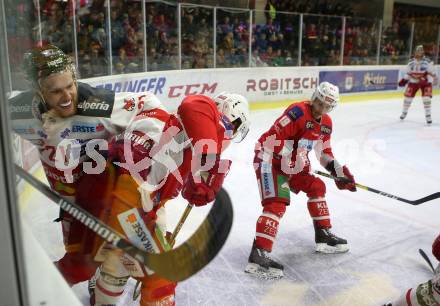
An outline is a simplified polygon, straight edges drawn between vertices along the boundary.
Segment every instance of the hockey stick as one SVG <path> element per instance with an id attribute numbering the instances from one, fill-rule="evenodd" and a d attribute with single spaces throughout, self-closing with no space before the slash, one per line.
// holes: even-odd
<path id="1" fill-rule="evenodd" d="M 149 253 L 140 249 L 115 230 L 107 225 L 78 205 L 61 197 L 58 193 L 16 165 L 16 171 L 18 175 L 60 206 L 65 211 L 109 243 L 118 248 L 153 270 L 158 274 L 172 281 L 181 281 L 186 279 L 195 274 L 209 263 L 218 253 L 224 244 L 229 234 L 232 224 L 233 214 L 231 201 L 227 192 L 223 188 L 218 192 L 214 203 L 208 215 L 192 236 L 177 248 L 160 254 Z"/>
<path id="2" fill-rule="evenodd" d="M 187 206 L 184 211 L 173 232 L 168 241 L 171 246 L 174 246 L 176 237 L 180 231 L 187 218 L 193 207 L 193 205 L 189 203 L 188 202 Z"/>
<path id="3" fill-rule="evenodd" d="M 421 249 L 419 249 L 419 252 L 420 254 L 430 267 L 434 274 L 435 274 L 435 271 L 434 266 L 433 266 L 431 261 L 425 252 Z"/>
<path id="4" fill-rule="evenodd" d="M 167 234 L 166 239 L 171 247 L 173 247 L 175 243 L 175 239 L 178 234 L 179 233 L 189 214 L 192 209 L 193 205 L 192 206 L 189 202 L 186 207 L 172 234 L 168 238 Z M 142 281 L 138 280 L 133 291 L 133 301 L 136 301 L 140 294 L 141 294 L 141 290 L 139 287 Z"/>
<path id="5" fill-rule="evenodd" d="M 398 86 L 398 82 L 382 83 L 376 83 L 371 80 L 369 82 L 370 85 L 381 86 L 391 86 L 393 85 Z"/>
<path id="6" fill-rule="evenodd" d="M 437 192 L 422 198 L 415 200 L 410 200 L 399 197 L 386 192 L 382 191 L 366 186 L 362 185 L 358 183 L 355 183 L 355 186 L 362 189 L 390 198 L 407 203 L 413 205 L 417 205 L 436 199 L 440 198 L 440 192 Z M 319 171 L 320 170 L 315 170 L 314 173 L 325 177 L 345 182 L 349 182 L 351 181 L 345 178 L 338 178 L 331 175 L 327 173 Z"/>

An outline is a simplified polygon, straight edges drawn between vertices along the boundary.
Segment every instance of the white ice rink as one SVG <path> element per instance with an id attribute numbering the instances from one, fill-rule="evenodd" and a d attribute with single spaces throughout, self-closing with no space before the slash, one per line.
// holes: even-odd
<path id="1" fill-rule="evenodd" d="M 269 128 L 275 119 L 282 113 L 283 109 L 256 111 L 252 113 L 252 128 L 244 142 L 230 147 L 225 155 L 233 160 L 232 168 L 224 184 L 231 197 L 234 209 L 234 223 L 229 238 L 218 256 L 202 271 L 177 286 L 177 306 L 207 305 L 249 306 L 326 305 L 342 306 L 349 305 L 378 305 L 397 296 L 406 289 L 430 278 L 432 273 L 417 252 L 420 247 L 431 256 L 431 244 L 440 230 L 440 198 L 416 207 L 363 190 L 354 193 L 337 190 L 333 181 L 323 178 L 327 186 L 327 199 L 332 219 L 334 233 L 348 240 L 350 250 L 347 254 L 323 255 L 314 253 L 314 233 L 311 219 L 308 213 L 305 194 L 291 195 L 291 204 L 280 224 L 278 237 L 274 245 L 273 256 L 285 266 L 285 277 L 278 281 L 265 281 L 254 278 L 243 272 L 250 250 L 255 231 L 255 223 L 261 212 L 258 190 L 252 164 L 253 150 L 256 139 Z M 340 162 L 348 165 L 357 182 L 411 200 L 420 198 L 440 190 L 440 98 L 433 98 L 433 126 L 426 126 L 421 99 L 416 97 L 406 120 L 402 122 L 398 119 L 401 111 L 402 99 L 391 99 L 339 105 L 332 114 L 333 122 L 333 151 Z M 50 223 L 57 215 L 58 208 L 54 205 L 46 203 L 42 195 L 36 194 L 25 206 L 24 215 L 52 259 L 57 260 L 63 253 L 59 224 Z M 194 208 L 178 238 L 178 242 L 188 237 L 200 223 L 209 208 Z M 167 204 L 169 228 L 173 228 L 185 206 L 184 200 L 178 199 Z M 88 294 L 84 283 L 73 288 L 82 301 L 87 305 Z M 131 300 L 131 285 L 119 305 L 139 305 Z M 316 161 L 311 160 L 315 167 L 321 170 Z"/>

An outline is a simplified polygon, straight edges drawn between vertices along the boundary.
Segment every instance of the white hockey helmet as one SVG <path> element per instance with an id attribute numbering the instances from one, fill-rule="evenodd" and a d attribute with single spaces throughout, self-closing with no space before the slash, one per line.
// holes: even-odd
<path id="1" fill-rule="evenodd" d="M 332 84 L 328 82 L 321 82 L 315 90 L 313 94 L 311 99 L 313 104 L 313 102 L 317 99 L 323 104 L 326 110 L 325 112 L 327 113 L 333 110 L 337 105 L 339 101 L 339 88 L 335 85 Z"/>
<path id="2" fill-rule="evenodd" d="M 228 120 L 232 126 L 231 125 L 232 134 L 231 138 L 235 142 L 239 142 L 243 140 L 246 136 L 249 130 L 250 123 L 249 104 L 246 98 L 242 95 L 224 92 L 221 92 L 213 98 L 216 104 L 217 108 Z"/>

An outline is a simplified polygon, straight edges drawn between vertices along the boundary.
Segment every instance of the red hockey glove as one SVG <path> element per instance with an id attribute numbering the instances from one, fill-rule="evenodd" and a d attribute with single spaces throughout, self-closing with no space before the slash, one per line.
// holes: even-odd
<path id="1" fill-rule="evenodd" d="M 108 157 L 110 161 L 123 163 L 128 168 L 119 167 L 120 173 L 133 174 L 128 171 L 139 173 L 142 178 L 146 179 L 150 167 L 143 168 L 135 167 L 138 162 L 149 156 L 150 149 L 154 144 L 153 140 L 149 139 L 144 133 L 137 131 L 133 131 L 130 135 L 122 134 L 114 137 L 109 145 Z M 138 141 L 133 141 L 130 139 L 138 139 Z"/>
<path id="2" fill-rule="evenodd" d="M 440 234 L 439 234 L 434 242 L 432 246 L 432 253 L 436 258 L 439 262 L 440 260 Z"/>
<path id="3" fill-rule="evenodd" d="M 331 174 L 333 176 L 338 178 L 338 180 L 335 180 L 335 183 L 338 188 L 338 189 L 342 190 L 346 189 L 352 192 L 358 191 L 357 190 L 355 183 L 354 177 L 346 166 L 340 167 L 340 166 L 337 162 L 333 161 L 328 164 L 326 168 Z M 335 168 L 339 169 L 337 172 Z M 341 172 L 342 169 L 342 174 Z"/>
<path id="4" fill-rule="evenodd" d="M 193 175 L 189 175 L 188 179 L 182 191 L 182 195 L 184 199 L 188 200 L 188 202 L 196 206 L 202 206 L 214 200 L 217 192 L 219 191 L 228 172 L 232 161 L 228 160 L 221 160 L 219 159 L 214 166 L 214 167 L 207 171 L 202 171 L 200 177 L 198 177 L 199 182 L 196 183 L 193 177 Z M 221 173 L 218 172 L 220 167 Z"/>
<path id="5" fill-rule="evenodd" d="M 399 81 L 399 84 L 398 82 L 399 87 L 404 87 L 408 82 L 408 80 L 403 78 Z"/>

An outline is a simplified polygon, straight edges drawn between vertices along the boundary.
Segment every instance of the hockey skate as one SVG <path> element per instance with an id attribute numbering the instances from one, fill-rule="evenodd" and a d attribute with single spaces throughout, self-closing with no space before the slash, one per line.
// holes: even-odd
<path id="1" fill-rule="evenodd" d="M 407 114 L 408 113 L 402 112 L 401 116 L 400 117 L 401 120 L 404 120 L 406 118 Z"/>
<path id="2" fill-rule="evenodd" d="M 100 275 L 101 269 L 101 267 L 98 267 L 96 270 L 95 274 L 89 279 L 88 284 L 88 288 L 90 305 L 95 305 L 95 293 L 94 291 L 96 286 L 96 282 Z"/>
<path id="3" fill-rule="evenodd" d="M 245 269 L 245 272 L 253 275 L 263 279 L 273 280 L 282 278 L 284 276 L 283 271 L 284 267 L 269 257 L 267 251 L 263 249 L 257 248 L 254 242 L 248 261 L 248 263 Z"/>
<path id="4" fill-rule="evenodd" d="M 430 115 L 425 117 L 426 119 L 427 124 L 430 125 L 432 124 L 432 120 Z"/>
<path id="5" fill-rule="evenodd" d="M 335 235 L 327 228 L 319 228 L 315 227 L 315 232 L 316 252 L 324 253 L 328 254 L 339 253 L 343 253 L 348 251 L 349 249 L 347 242 L 347 240 L 340 238 Z"/>

